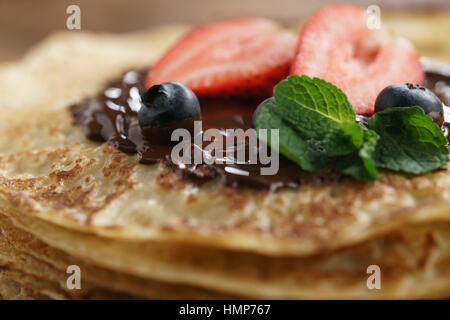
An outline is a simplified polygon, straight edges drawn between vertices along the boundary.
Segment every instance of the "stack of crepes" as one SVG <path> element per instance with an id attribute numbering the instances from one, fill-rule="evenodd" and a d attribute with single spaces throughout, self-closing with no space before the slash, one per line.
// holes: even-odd
<path id="1" fill-rule="evenodd" d="M 118 298 L 185 299 L 252 298 L 274 299 L 437 298 L 450 297 L 450 169 L 446 169 L 413 178 L 385 172 L 378 182 L 368 183 L 347 180 L 318 186 L 306 185 L 298 189 L 275 192 L 230 189 L 214 183 L 199 188 L 185 183 L 173 173 L 159 165 L 140 165 L 136 156 L 122 154 L 112 146 L 87 140 L 82 128 L 73 125 L 68 106 L 98 92 L 105 82 L 127 70 L 149 66 L 187 29 L 183 26 L 171 26 L 138 33 L 115 35 L 68 32 L 51 36 L 18 62 L 0 67 L 0 258 L 0 297 L 7 299 L 30 298 L 75 299 Z M 379 266 L 381 273 L 381 289 L 369 290 L 367 268 L 372 265 Z M 81 271 L 81 289 L 69 289 L 67 267 L 77 265 Z"/>

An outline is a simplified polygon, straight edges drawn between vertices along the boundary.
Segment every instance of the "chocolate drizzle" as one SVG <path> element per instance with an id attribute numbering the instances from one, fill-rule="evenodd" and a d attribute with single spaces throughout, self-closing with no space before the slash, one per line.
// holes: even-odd
<path id="1" fill-rule="evenodd" d="M 88 138 L 96 141 L 109 143 L 125 153 L 132 154 L 139 154 L 141 163 L 148 164 L 162 162 L 189 183 L 202 184 L 219 177 L 224 185 L 235 187 L 246 187 L 270 190 L 277 190 L 281 188 L 295 188 L 304 183 L 322 184 L 338 180 L 344 178 L 336 173 L 330 171 L 313 173 L 302 171 L 299 166 L 281 156 L 278 173 L 274 175 L 261 175 L 260 170 L 263 166 L 259 164 L 240 163 L 226 164 L 216 164 L 187 165 L 173 162 L 170 155 L 174 144 L 169 142 L 161 144 L 151 142 L 143 135 L 137 119 L 137 112 L 140 107 L 140 97 L 144 89 L 146 70 L 126 72 L 120 79 L 109 82 L 99 94 L 71 107 L 71 111 L 74 117 L 74 123 L 83 127 Z M 226 134 L 225 129 L 233 129 L 240 128 L 245 130 L 251 127 L 251 119 L 253 112 L 261 101 L 253 99 L 223 98 L 209 99 L 200 99 L 202 111 L 201 119 L 204 130 L 211 128 L 218 128 L 225 139 Z M 426 83 L 427 87 L 436 92 L 444 103 L 448 105 L 450 101 L 450 77 L 435 71 L 428 71 Z M 450 125 L 447 121 L 442 127 L 447 137 Z M 244 147 L 248 156 L 248 142 Z M 205 152 L 203 143 L 201 149 Z M 439 88 L 445 91 L 439 92 Z"/>

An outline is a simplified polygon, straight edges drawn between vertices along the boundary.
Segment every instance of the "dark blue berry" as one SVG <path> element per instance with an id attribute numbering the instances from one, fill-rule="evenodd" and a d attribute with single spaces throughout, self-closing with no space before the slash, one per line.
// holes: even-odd
<path id="1" fill-rule="evenodd" d="M 138 119 L 139 123 L 142 128 L 151 128 L 162 127 L 175 124 L 179 122 L 199 117 L 200 113 L 200 104 L 196 96 L 188 87 L 176 82 L 169 82 L 158 85 L 154 85 L 142 94 L 142 104 L 138 114 Z"/>
<path id="2" fill-rule="evenodd" d="M 418 106 L 422 108 L 426 114 L 428 114 L 433 120 L 439 124 L 443 121 L 443 107 L 441 102 L 437 96 L 430 90 L 421 86 L 416 86 L 409 84 L 397 84 L 391 85 L 383 89 L 379 94 L 375 102 L 375 112 L 379 112 L 390 108 Z"/>

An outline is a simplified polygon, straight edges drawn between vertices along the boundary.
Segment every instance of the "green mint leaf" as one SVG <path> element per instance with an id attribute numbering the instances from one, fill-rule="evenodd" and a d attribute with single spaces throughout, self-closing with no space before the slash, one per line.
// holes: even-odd
<path id="1" fill-rule="evenodd" d="M 268 134 L 267 139 L 262 139 L 266 144 L 271 145 L 270 129 L 279 129 L 279 149 L 277 151 L 298 164 L 306 171 L 312 171 L 324 168 L 329 165 L 330 161 L 325 152 L 323 147 L 323 143 L 319 140 L 309 139 L 305 137 L 275 113 L 274 109 L 278 108 L 273 98 L 270 98 L 261 105 L 254 119 L 254 125 L 257 132 L 261 129 L 268 129 Z M 259 136 L 260 139 L 263 137 Z"/>
<path id="2" fill-rule="evenodd" d="M 404 108 L 393 108 L 375 114 L 367 124 L 368 128 L 375 131 L 380 137 L 375 149 L 374 155 L 374 159 L 378 167 L 415 174 L 420 174 L 445 166 L 449 160 L 449 152 L 447 146 L 447 140 L 439 128 L 424 112 L 421 107 L 406 107 Z"/>
<path id="3" fill-rule="evenodd" d="M 378 179 L 378 174 L 375 163 L 372 157 L 374 151 L 376 147 L 377 142 L 379 138 L 378 134 L 371 130 L 364 130 L 363 142 L 362 147 L 356 152 L 350 155 L 337 159 L 337 167 L 340 172 L 344 174 L 352 176 L 357 179 L 365 181 L 373 181 Z"/>
<path id="4" fill-rule="evenodd" d="M 354 122 L 343 122 L 337 130 L 327 136 L 324 142 L 324 147 L 327 152 L 328 156 L 341 156 L 350 154 L 358 150 L 363 146 L 364 140 L 364 131 L 361 126 Z"/>
<path id="5" fill-rule="evenodd" d="M 279 148 L 278 152 L 300 165 L 304 170 L 311 171 L 327 168 L 334 168 L 342 173 L 364 181 L 372 181 L 378 178 L 377 167 L 417 174 L 427 172 L 445 166 L 449 160 L 449 152 L 446 139 L 438 127 L 419 107 L 395 108 L 375 114 L 369 122 L 363 125 L 355 123 L 355 113 L 343 92 L 333 85 L 317 78 L 312 79 L 306 76 L 291 76 L 274 87 L 274 96 L 263 103 L 254 119 L 255 129 L 279 129 Z M 270 145 L 270 135 L 265 141 Z"/>
<path id="6" fill-rule="evenodd" d="M 357 150 L 361 147 L 363 138 L 363 133 L 360 127 L 355 124 L 355 113 L 346 96 L 340 89 L 329 83 L 317 78 L 312 79 L 304 75 L 302 76 L 293 75 L 282 81 L 274 88 L 274 94 L 275 102 L 279 108 L 274 108 L 275 113 L 284 120 L 294 126 L 297 131 L 307 138 L 323 141 L 323 143 L 328 155 L 333 156 L 349 154 Z"/>

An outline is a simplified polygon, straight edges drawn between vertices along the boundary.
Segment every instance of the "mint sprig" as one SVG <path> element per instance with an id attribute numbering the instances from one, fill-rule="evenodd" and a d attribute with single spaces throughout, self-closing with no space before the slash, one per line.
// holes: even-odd
<path id="1" fill-rule="evenodd" d="M 418 107 L 390 109 L 377 114 L 364 126 L 355 122 L 356 115 L 345 94 L 337 87 L 321 79 L 294 75 L 280 82 L 274 89 L 274 96 L 263 103 L 254 119 L 255 129 L 279 129 L 279 152 L 299 165 L 306 171 L 313 171 L 326 168 L 334 168 L 342 173 L 364 181 L 372 181 L 378 178 L 377 167 L 417 174 L 433 170 L 443 166 L 448 162 L 448 154 L 447 141 L 435 123 Z M 270 146 L 270 135 L 266 141 Z"/>
<path id="2" fill-rule="evenodd" d="M 341 158 L 336 159 L 336 164 L 337 168 L 341 173 L 352 176 L 360 180 L 369 181 L 378 180 L 378 172 L 376 168 L 376 165 L 373 159 L 373 153 L 375 149 L 379 137 L 374 131 L 370 130 L 364 131 L 363 144 L 361 148 L 357 151 L 347 156 L 339 157 Z"/>
<path id="3" fill-rule="evenodd" d="M 447 140 L 437 125 L 433 123 L 430 117 L 426 116 L 422 108 L 418 107 L 405 107 L 403 108 L 392 108 L 375 114 L 367 124 L 368 128 L 377 132 L 381 140 L 377 143 L 373 157 L 378 167 L 415 174 L 422 174 L 447 165 L 449 152 L 447 146 Z"/>
<path id="4" fill-rule="evenodd" d="M 320 79 L 311 79 L 306 76 L 291 76 L 280 82 L 274 89 L 274 99 L 278 107 L 273 109 L 277 115 L 296 128 L 305 138 L 321 141 L 328 155 L 332 156 L 337 155 L 345 155 L 355 151 L 362 146 L 363 136 L 363 130 L 355 122 L 356 115 L 352 107 L 344 93 L 335 86 Z"/>
<path id="5" fill-rule="evenodd" d="M 331 164 L 331 160 L 325 151 L 322 140 L 308 137 L 299 132 L 295 126 L 286 121 L 276 112 L 278 107 L 274 98 L 270 98 L 262 104 L 254 121 L 256 129 L 269 129 L 266 144 L 271 145 L 270 129 L 279 129 L 279 148 L 278 152 L 300 165 L 305 171 L 313 171 L 325 168 Z"/>

